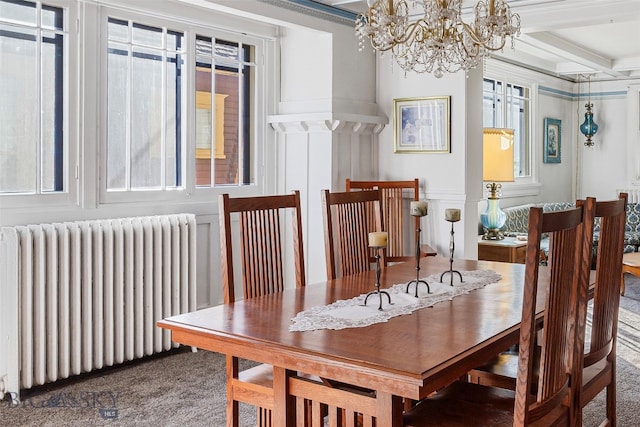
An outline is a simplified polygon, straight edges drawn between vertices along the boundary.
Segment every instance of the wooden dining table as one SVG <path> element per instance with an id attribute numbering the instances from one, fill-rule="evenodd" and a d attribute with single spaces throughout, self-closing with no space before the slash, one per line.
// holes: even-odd
<path id="1" fill-rule="evenodd" d="M 171 330 L 173 342 L 273 365 L 274 369 L 274 405 L 272 419 L 273 425 L 282 426 L 294 425 L 292 418 L 295 411 L 289 395 L 287 380 L 291 372 L 300 372 L 360 387 L 374 391 L 378 426 L 402 426 L 402 398 L 418 400 L 461 377 L 470 370 L 517 343 L 521 316 L 524 275 L 524 265 L 488 261 L 454 260 L 453 268 L 460 271 L 491 270 L 502 276 L 499 281 L 449 300 L 369 326 L 337 330 L 323 329 L 300 332 L 290 332 L 291 319 L 304 310 L 357 296 L 372 291 L 375 283 L 375 270 L 268 295 L 204 309 L 167 318 L 158 322 L 158 326 Z M 408 282 L 416 277 L 415 263 L 408 262 L 390 266 L 382 271 L 380 282 L 382 288 Z M 420 276 L 425 277 L 449 270 L 449 260 L 441 257 L 431 257 L 422 260 Z M 544 309 L 542 304 L 537 308 L 540 317 Z M 546 273 L 543 268 L 540 273 L 543 280 Z"/>

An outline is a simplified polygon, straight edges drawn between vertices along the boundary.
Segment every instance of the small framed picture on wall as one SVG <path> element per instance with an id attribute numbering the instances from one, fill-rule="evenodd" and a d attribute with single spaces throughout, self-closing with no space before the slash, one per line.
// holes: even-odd
<path id="1" fill-rule="evenodd" d="M 561 163 L 561 120 L 550 118 L 544 118 L 544 139 L 543 150 L 544 148 L 543 159 L 544 163 Z"/>
<path id="2" fill-rule="evenodd" d="M 451 149 L 450 142 L 450 96 L 440 96 L 436 97 L 394 99 L 394 153 L 450 153 Z"/>

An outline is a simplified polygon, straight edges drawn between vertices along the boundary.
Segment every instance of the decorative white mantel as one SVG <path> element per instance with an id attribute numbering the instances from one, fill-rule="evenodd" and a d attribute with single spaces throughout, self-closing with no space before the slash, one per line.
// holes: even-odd
<path id="1" fill-rule="evenodd" d="M 372 116 L 353 114 L 312 113 L 308 114 L 290 114 L 269 116 L 268 121 L 275 130 L 280 133 L 299 133 L 325 131 L 334 132 L 364 135 L 378 135 L 388 123 L 388 119 L 383 116 Z"/>

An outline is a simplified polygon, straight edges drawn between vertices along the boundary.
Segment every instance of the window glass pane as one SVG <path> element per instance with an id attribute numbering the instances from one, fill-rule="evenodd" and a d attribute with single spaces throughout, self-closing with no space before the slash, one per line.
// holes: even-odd
<path id="1" fill-rule="evenodd" d="M 239 60 L 239 44 L 234 42 L 217 39 L 215 46 L 215 56 L 221 60 L 225 59 L 234 60 L 233 64 Z"/>
<path id="2" fill-rule="evenodd" d="M 254 56 L 255 47 L 228 41 L 197 35 L 196 43 L 196 186 L 231 186 L 253 184 L 253 173 L 252 162 L 254 150 L 252 124 L 254 115 L 252 110 L 255 85 L 255 66 L 251 61 Z M 210 77 L 213 70 L 214 78 Z"/>
<path id="3" fill-rule="evenodd" d="M 55 7 L 48 6 L 42 5 L 42 15 L 41 20 L 43 28 L 62 30 L 63 22 L 63 14 L 62 9 Z"/>
<path id="4" fill-rule="evenodd" d="M 128 22 L 111 18 L 109 18 L 108 23 L 108 32 L 110 40 L 126 42 L 129 40 L 128 31 Z"/>
<path id="5" fill-rule="evenodd" d="M 132 27 L 132 41 L 134 44 L 154 47 L 158 48 L 162 48 L 163 35 L 161 28 L 156 28 L 134 23 Z"/>
<path id="6" fill-rule="evenodd" d="M 4 0 L 0 2 L 0 16 L 4 22 L 15 22 L 31 26 L 35 26 L 37 22 L 37 13 L 36 4 L 32 2 L 16 0 Z"/>
<path id="7" fill-rule="evenodd" d="M 41 94 L 42 115 L 41 130 L 42 152 L 41 159 L 41 188 L 42 192 L 61 191 L 63 178 L 62 173 L 62 153 L 57 148 L 56 142 L 63 139 L 61 122 L 63 111 L 62 97 L 55 95 L 63 92 L 63 82 L 62 75 L 63 65 L 62 58 L 63 44 L 62 35 L 53 33 L 44 33 L 41 54 L 41 79 L 42 83 Z"/>
<path id="8" fill-rule="evenodd" d="M 108 84 L 108 109 L 107 190 L 158 189 L 181 187 L 182 118 L 183 86 L 181 78 L 183 34 L 165 29 L 127 21 L 109 19 Z M 127 39 L 130 28 L 132 46 L 114 42 Z M 169 44 L 172 50 L 164 49 Z"/>
<path id="9" fill-rule="evenodd" d="M 131 160 L 133 164 L 131 183 L 132 188 L 161 187 L 162 138 L 163 134 L 162 123 L 162 58 L 149 50 L 134 48 L 132 65 L 131 142 Z"/>
<path id="10" fill-rule="evenodd" d="M 0 132 L 0 191 L 8 193 L 17 192 L 32 193 L 36 191 L 38 132 L 39 121 L 38 112 L 38 74 L 36 56 L 36 34 L 34 30 L 26 30 L 16 31 L 0 25 L 0 53 L 3 58 L 0 63 Z"/>
<path id="11" fill-rule="evenodd" d="M 196 81 L 196 106 L 195 129 L 196 163 L 196 186 L 212 186 L 212 152 L 215 157 L 215 153 L 213 145 L 214 133 L 214 120 L 213 115 L 215 106 L 212 99 L 212 59 L 211 55 L 212 47 L 212 40 L 210 37 L 196 36 L 196 67 L 195 71 Z M 224 155 L 224 151 L 220 155 Z"/>
<path id="12" fill-rule="evenodd" d="M 16 0 L 0 0 L 0 82 L 0 194 L 37 194 L 45 192 L 64 191 L 64 173 L 65 161 L 63 132 L 64 124 L 63 108 L 64 92 L 64 32 L 54 31 L 63 27 L 63 10 L 43 4 L 41 9 L 37 8 L 35 2 Z M 42 27 L 37 28 L 39 12 Z"/>
<path id="13" fill-rule="evenodd" d="M 212 38 L 204 36 L 198 35 L 196 37 L 195 51 L 196 55 L 198 61 L 202 61 L 207 63 L 211 63 L 212 53 Z"/>
<path id="14" fill-rule="evenodd" d="M 182 55 L 178 55 L 174 53 L 168 54 L 167 66 L 166 111 L 167 117 L 165 121 L 166 142 L 165 167 L 166 187 L 173 188 L 180 186 L 180 173 L 179 154 L 181 150 L 180 144 L 181 140 L 180 135 L 181 127 L 180 129 L 181 104 L 177 96 L 180 91 L 180 87 L 179 70 L 182 66 Z"/>
<path id="15" fill-rule="evenodd" d="M 183 37 L 182 33 L 180 33 L 173 31 L 167 31 L 167 49 L 175 51 L 181 48 L 183 44 Z"/>
<path id="16" fill-rule="evenodd" d="M 242 174 L 242 165 L 241 161 L 243 145 L 240 136 L 241 124 L 239 115 L 240 91 L 240 82 L 238 72 L 216 73 L 215 85 L 217 93 L 226 95 L 224 102 L 224 113 L 223 117 L 224 123 L 224 157 L 215 159 L 215 185 L 239 185 Z"/>
<path id="17" fill-rule="evenodd" d="M 245 65 L 242 69 L 241 84 L 243 89 L 241 93 L 243 108 L 240 110 L 242 131 L 242 142 L 245 148 L 240 152 L 243 154 L 242 163 L 242 184 L 246 185 L 255 183 L 254 168 L 250 166 L 253 161 L 252 155 L 255 149 L 254 132 L 254 119 L 255 115 L 254 106 L 254 89 L 256 78 L 256 67 Z M 253 58 L 255 50 L 251 47 L 245 45 L 246 56 Z"/>
<path id="18" fill-rule="evenodd" d="M 129 93 L 128 64 L 129 58 L 127 46 L 115 43 L 109 43 L 108 68 L 108 81 L 107 85 L 108 91 L 108 114 L 107 171 L 107 188 L 115 190 L 124 190 L 127 186 L 127 146 L 128 116 L 129 111 L 127 94 Z"/>

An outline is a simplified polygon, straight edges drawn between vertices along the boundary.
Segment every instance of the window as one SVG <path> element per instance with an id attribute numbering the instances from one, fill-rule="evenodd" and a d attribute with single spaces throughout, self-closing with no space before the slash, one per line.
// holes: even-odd
<path id="1" fill-rule="evenodd" d="M 180 188 L 183 184 L 182 169 L 185 86 L 183 82 L 184 33 L 163 27 L 150 26 L 128 20 L 109 18 L 108 22 L 107 109 L 107 191 L 151 189 L 159 190 Z"/>
<path id="2" fill-rule="evenodd" d="M 67 34 L 63 29 L 64 9 L 37 1 L 9 0 L 0 0 L 0 95 L 0 194 L 49 194 L 67 192 L 67 157 L 64 130 L 66 126 L 64 88 L 65 84 L 64 67 L 66 56 L 65 46 Z"/>
<path id="3" fill-rule="evenodd" d="M 158 25 L 158 21 L 151 22 L 108 16 L 108 21 L 106 182 L 108 193 L 147 190 L 195 189 L 250 185 L 255 183 L 255 102 L 257 90 L 256 79 L 256 45 L 243 41 L 249 37 L 224 33 L 219 38 L 215 31 L 194 29 L 193 35 L 179 24 Z M 195 89 L 192 97 L 186 92 L 191 88 Z M 194 173 L 185 173 L 193 167 Z"/>
<path id="4" fill-rule="evenodd" d="M 516 178 L 531 177 L 530 114 L 530 88 L 500 81 L 485 78 L 483 84 L 483 127 L 509 128 L 514 129 L 514 174 Z"/>

